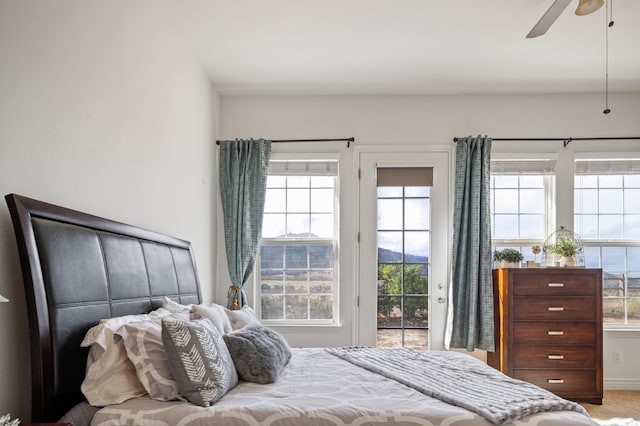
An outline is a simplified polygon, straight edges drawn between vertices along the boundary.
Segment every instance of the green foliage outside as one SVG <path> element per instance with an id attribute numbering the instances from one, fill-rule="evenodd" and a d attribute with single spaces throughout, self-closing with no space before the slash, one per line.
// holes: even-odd
<path id="1" fill-rule="evenodd" d="M 378 324 L 384 326 L 400 326 L 400 318 L 398 310 L 401 306 L 401 298 L 404 293 L 404 303 L 403 310 L 405 326 L 414 326 L 427 327 L 428 277 L 422 272 L 426 270 L 426 264 L 380 264 L 378 266 Z M 404 281 L 403 278 L 403 267 L 404 269 Z"/>

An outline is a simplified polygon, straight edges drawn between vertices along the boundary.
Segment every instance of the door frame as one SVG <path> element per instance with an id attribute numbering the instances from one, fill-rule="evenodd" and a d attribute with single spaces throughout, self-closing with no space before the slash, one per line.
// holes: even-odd
<path id="1" fill-rule="evenodd" d="M 437 211 L 432 211 L 432 222 L 444 224 L 436 230 L 432 229 L 429 265 L 430 265 L 429 300 L 429 349 L 444 349 L 444 332 L 446 324 L 448 289 L 450 270 L 451 230 L 451 217 L 453 198 L 454 147 L 447 145 L 432 145 L 410 146 L 388 144 L 383 146 L 356 146 L 354 150 L 354 164 L 356 192 L 356 201 L 355 218 L 358 242 L 355 247 L 356 271 L 353 323 L 354 345 L 375 345 L 375 331 L 365 330 L 366 323 L 370 323 L 375 317 L 377 302 L 377 294 L 366 292 L 363 282 L 367 273 L 362 268 L 363 263 L 370 263 L 370 259 L 377 259 L 376 252 L 377 245 L 375 233 L 361 228 L 366 225 L 361 214 L 368 214 L 368 224 L 377 222 L 370 216 L 378 212 L 371 212 L 371 207 L 364 211 L 362 205 L 363 197 L 375 198 L 375 185 L 363 187 L 361 178 L 369 178 L 371 171 L 360 171 L 363 161 L 375 160 L 375 164 L 387 166 L 434 166 L 434 186 L 431 192 L 432 201 L 445 204 L 447 208 Z M 436 269 L 436 275 L 432 275 L 432 262 L 441 265 L 445 265 L 443 269 Z M 440 318 L 437 330 L 432 328 L 432 315 Z M 432 250 L 434 238 L 438 239 L 441 249 Z"/>

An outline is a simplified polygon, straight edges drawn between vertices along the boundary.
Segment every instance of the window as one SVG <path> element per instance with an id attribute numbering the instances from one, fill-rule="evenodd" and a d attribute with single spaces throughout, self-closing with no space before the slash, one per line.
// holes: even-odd
<path id="1" fill-rule="evenodd" d="M 522 252 L 525 261 L 541 261 L 530 250 L 532 244 L 542 244 L 553 227 L 552 195 L 554 180 L 555 161 L 550 158 L 506 159 L 497 158 L 491 162 L 490 198 L 491 202 L 491 222 L 494 250 L 501 250 L 508 247 L 515 248 Z"/>
<path id="2" fill-rule="evenodd" d="M 576 159 L 575 164 L 574 193 L 574 214 L 575 230 L 582 238 L 585 248 L 585 267 L 603 268 L 603 317 L 605 324 L 626 325 L 640 325 L 640 159 Z"/>
<path id="3" fill-rule="evenodd" d="M 272 158 L 270 162 L 258 265 L 260 311 L 262 320 L 309 323 L 337 323 L 338 231 L 338 159 L 301 160 Z"/>

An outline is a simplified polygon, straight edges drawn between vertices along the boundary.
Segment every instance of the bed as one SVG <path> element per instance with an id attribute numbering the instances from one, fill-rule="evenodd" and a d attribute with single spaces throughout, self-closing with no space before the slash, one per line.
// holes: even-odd
<path id="1" fill-rule="evenodd" d="M 214 322 L 192 316 L 196 306 L 205 309 L 216 304 L 203 303 L 192 247 L 187 241 L 10 193 L 6 198 L 14 227 L 25 287 L 31 342 L 32 421 L 51 422 L 61 419 L 78 425 L 251 425 L 455 425 L 595 425 L 580 405 L 559 398 L 537 387 L 508 378 L 475 358 L 458 352 L 395 350 L 356 347 L 344 348 L 289 348 L 285 342 L 279 343 L 281 367 L 270 384 L 246 381 L 240 368 L 230 342 L 237 333 L 265 333 L 277 342 L 281 336 L 259 324 L 244 324 L 219 333 L 227 345 L 241 377 L 208 407 L 178 395 L 178 400 L 162 401 L 145 392 L 113 404 L 93 408 L 87 402 L 84 389 L 95 344 L 80 346 L 101 324 L 119 323 L 123 318 L 151 315 L 167 309 L 174 315 L 191 314 L 185 321 L 163 318 L 161 327 L 178 324 L 208 329 L 206 335 L 222 341 L 211 327 Z M 472 400 L 488 395 L 476 408 Z M 174 353 L 164 340 L 167 357 Z M 469 379 L 468 373 L 481 379 Z"/>

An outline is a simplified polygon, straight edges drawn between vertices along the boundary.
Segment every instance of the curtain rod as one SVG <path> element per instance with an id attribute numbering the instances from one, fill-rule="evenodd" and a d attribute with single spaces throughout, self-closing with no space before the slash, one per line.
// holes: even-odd
<path id="1" fill-rule="evenodd" d="M 281 143 L 302 142 L 347 142 L 347 147 L 349 148 L 351 143 L 356 142 L 354 137 L 349 138 L 331 138 L 325 139 L 321 138 L 317 139 L 291 139 L 271 140 L 272 143 Z M 223 141 L 219 140 L 216 140 L 216 144 L 219 145 Z"/>
<path id="2" fill-rule="evenodd" d="M 640 136 L 635 137 L 591 137 L 575 138 L 571 137 L 565 138 L 492 138 L 493 141 L 563 141 L 563 146 L 566 147 L 570 142 L 575 141 L 583 141 L 606 140 L 640 140 Z M 454 143 L 463 138 L 454 137 L 453 140 Z"/>

